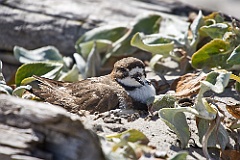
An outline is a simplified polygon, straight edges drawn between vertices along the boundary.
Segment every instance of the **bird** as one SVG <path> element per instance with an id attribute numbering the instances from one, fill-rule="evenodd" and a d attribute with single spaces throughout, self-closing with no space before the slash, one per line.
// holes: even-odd
<path id="1" fill-rule="evenodd" d="M 120 60 L 115 63 L 112 70 L 110 74 L 105 75 L 97 77 L 93 77 L 82 80 L 75 82 L 67 82 L 52 80 L 47 78 L 41 77 L 34 75 L 33 76 L 39 83 L 37 88 L 33 88 L 32 92 L 41 99 L 52 104 L 61 106 L 66 109 L 71 113 L 75 113 L 81 110 L 86 110 L 91 113 L 100 112 L 100 113 L 119 108 L 122 109 L 131 108 L 139 110 L 148 110 L 148 106 L 147 103 L 148 99 L 152 98 L 157 94 L 154 87 L 149 80 L 146 79 L 145 64 L 140 60 L 136 58 L 132 57 L 128 57 Z"/>

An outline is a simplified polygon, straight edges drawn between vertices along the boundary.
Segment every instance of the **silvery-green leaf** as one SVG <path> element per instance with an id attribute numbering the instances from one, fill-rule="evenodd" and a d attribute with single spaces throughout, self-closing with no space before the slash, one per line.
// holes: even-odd
<path id="1" fill-rule="evenodd" d="M 73 59 L 70 57 L 63 57 L 63 61 L 66 67 L 69 68 L 73 65 Z"/>
<path id="2" fill-rule="evenodd" d="M 156 34 L 156 38 L 152 36 L 146 36 L 142 33 L 136 33 L 133 37 L 131 41 L 131 45 L 154 54 L 158 54 L 165 55 L 163 56 L 169 55 L 170 51 L 172 51 L 174 46 L 174 44 L 171 40 L 165 39 L 161 37 L 157 37 L 158 35 L 157 36 Z"/>
<path id="3" fill-rule="evenodd" d="M 8 94 L 11 95 L 12 93 L 12 88 L 8 86 L 5 84 L 0 84 L 0 93 Z"/>
<path id="4" fill-rule="evenodd" d="M 171 16 L 167 17 L 167 16 L 163 18 L 161 22 L 159 33 L 163 35 L 163 37 L 167 37 L 171 40 L 174 40 L 175 45 L 179 46 L 180 47 L 187 46 L 189 45 L 188 38 L 189 22 L 185 22 L 187 21 L 178 17 Z"/>
<path id="5" fill-rule="evenodd" d="M 213 131 L 208 139 L 207 146 L 210 147 L 218 147 L 215 145 L 220 144 L 221 148 L 222 149 L 224 150 L 229 141 L 229 139 L 228 134 L 226 130 L 222 124 L 220 124 L 218 128 L 214 130 Z M 207 132 L 209 125 L 209 120 L 201 119 L 199 119 L 197 124 L 198 130 L 199 141 L 202 142 L 203 137 L 206 132 Z"/>
<path id="6" fill-rule="evenodd" d="M 216 118 L 217 110 L 215 106 L 211 104 L 209 104 L 207 100 L 203 97 L 203 95 L 206 91 L 210 90 L 207 86 L 203 85 L 201 85 L 201 87 L 197 97 L 195 101 L 195 103 L 193 107 L 195 109 L 196 109 L 197 114 L 195 115 L 197 116 L 204 119 L 212 120 Z"/>
<path id="7" fill-rule="evenodd" d="M 24 63 L 29 63 L 39 61 L 63 61 L 62 56 L 56 48 L 52 46 L 48 46 L 40 48 L 33 50 L 28 50 L 18 46 L 15 46 L 14 49 L 14 55 L 17 59 L 19 62 Z"/>
<path id="8" fill-rule="evenodd" d="M 153 56 L 150 61 L 149 65 L 153 70 L 155 66 L 159 61 L 159 60 L 163 58 L 163 55 L 157 54 Z"/>
<path id="9" fill-rule="evenodd" d="M 197 109 L 190 107 L 181 107 L 177 105 L 179 104 L 174 104 L 177 106 L 174 108 L 164 108 L 160 109 L 158 113 L 161 118 L 169 127 L 171 129 L 176 133 L 178 137 L 181 142 L 181 147 L 184 148 L 187 146 L 190 136 L 189 127 L 186 121 L 186 118 L 184 113 L 182 112 L 188 112 L 195 115 L 196 116 L 205 119 L 213 120 L 216 116 L 216 113 L 208 113 L 206 110 L 202 111 L 203 110 L 198 111 Z"/>
<path id="10" fill-rule="evenodd" d="M 70 82 L 75 82 L 79 80 L 79 73 L 76 63 L 72 68 L 71 70 L 66 73 L 62 73 L 64 74 L 57 80 L 63 81 Z"/>
<path id="11" fill-rule="evenodd" d="M 217 110 L 217 108 L 212 104 L 207 101 L 203 96 L 206 91 L 211 90 L 215 92 L 216 93 L 222 93 L 228 84 L 230 77 L 231 73 L 230 72 L 222 71 L 213 71 L 208 74 L 205 81 L 201 81 L 201 86 L 197 97 L 195 102 L 194 107 L 199 113 L 198 117 L 206 119 L 211 120 L 216 118 Z"/>
<path id="12" fill-rule="evenodd" d="M 211 72 L 207 75 L 206 80 L 201 82 L 202 84 L 201 88 L 202 87 L 205 87 L 202 85 L 204 85 L 216 93 L 221 93 L 223 92 L 225 87 L 228 85 L 231 74 L 231 72 L 228 72 L 224 70 L 220 71 L 222 70 L 218 71 L 215 71 Z"/>
<path id="13" fill-rule="evenodd" d="M 144 13 L 146 14 L 142 14 L 136 17 L 132 24 L 132 26 L 128 33 L 127 33 L 117 41 L 113 44 L 113 49 L 106 55 L 104 61 L 103 59 L 104 64 L 108 58 L 109 59 L 112 56 L 129 56 L 134 53 L 137 49 L 134 47 L 132 47 L 130 43 L 133 36 L 135 34 L 138 32 L 141 32 L 145 34 L 151 34 L 159 32 L 160 22 L 162 18 L 159 14 L 151 13 Z"/>
<path id="14" fill-rule="evenodd" d="M 216 118 L 217 110 L 216 106 L 210 103 L 204 98 L 200 98 L 202 94 L 203 93 L 199 92 L 201 94 L 199 95 L 198 95 L 197 99 L 193 107 L 197 110 L 198 114 L 199 115 L 195 115 L 197 116 L 204 119 L 212 120 Z"/>
<path id="15" fill-rule="evenodd" d="M 30 90 L 32 87 L 29 85 L 25 85 L 27 86 L 20 86 L 16 88 L 13 90 L 12 95 L 15 96 L 22 97 L 23 93 L 27 90 Z"/>
<path id="16" fill-rule="evenodd" d="M 199 32 L 200 26 L 201 28 L 204 24 L 204 21 L 202 13 L 202 11 L 199 11 L 198 15 L 194 20 L 192 24 L 190 25 L 190 29 L 192 33 L 193 37 L 191 43 L 190 42 L 191 50 L 191 54 L 195 52 L 196 51 L 196 47 L 198 43 L 199 39 Z"/>
<path id="17" fill-rule="evenodd" d="M 183 108 L 164 108 L 160 109 L 158 113 L 161 118 L 166 124 L 171 129 L 175 132 L 180 140 L 181 144 L 181 148 L 185 148 L 187 145 L 190 138 L 190 136 L 189 127 L 187 123 L 185 114 L 182 112 L 188 111 L 189 109 L 185 107 L 181 107 Z"/>
<path id="18" fill-rule="evenodd" d="M 198 35 L 198 31 L 200 28 L 204 23 L 202 12 L 201 10 L 200 10 L 197 17 L 196 17 L 190 26 L 190 28 L 194 37 L 197 37 Z"/>
<path id="19" fill-rule="evenodd" d="M 132 30 L 135 30 L 132 33 L 133 36 L 136 32 L 143 32 L 145 34 L 150 34 L 159 32 L 160 22 L 162 20 L 162 16 L 158 14 L 154 13 L 144 13 L 142 14 L 141 14 L 134 19 L 132 26 Z"/>
<path id="20" fill-rule="evenodd" d="M 107 40 L 111 42 L 114 42 L 121 38 L 129 29 L 127 27 L 119 25 L 105 25 L 91 30 L 87 32 L 82 36 L 79 38 L 75 45 L 75 49 L 76 48 L 78 53 L 81 53 L 80 45 L 85 42 L 91 41 L 102 40 Z"/>
<path id="21" fill-rule="evenodd" d="M 15 82 L 18 87 L 24 79 L 32 76 L 33 75 L 44 76 L 42 77 L 53 79 L 57 77 L 59 73 L 63 66 L 63 63 L 52 62 L 48 61 L 49 62 L 43 62 L 27 63 L 20 66 L 16 72 L 15 77 Z"/>
<path id="22" fill-rule="evenodd" d="M 98 76 L 100 71 L 101 65 L 102 65 L 100 56 L 98 50 L 96 48 L 96 43 L 94 43 L 94 45 L 89 55 L 86 63 L 85 74 L 83 74 L 84 78 L 93 77 Z"/>
<path id="23" fill-rule="evenodd" d="M 80 54 L 76 53 L 74 53 L 73 56 L 75 60 L 77 67 L 80 73 L 83 74 L 85 73 L 86 63 L 85 61 Z"/>
<path id="24" fill-rule="evenodd" d="M 82 56 L 85 59 L 87 59 L 94 45 L 96 45 L 96 48 L 99 53 L 106 52 L 112 47 L 112 42 L 109 40 L 101 39 L 97 39 L 99 40 L 95 40 L 84 42 L 79 44 L 79 51 L 78 51 Z"/>
<path id="25" fill-rule="evenodd" d="M 227 61 L 228 64 L 237 65 L 239 65 L 240 63 L 240 45 L 238 45 L 233 51 L 228 58 Z"/>

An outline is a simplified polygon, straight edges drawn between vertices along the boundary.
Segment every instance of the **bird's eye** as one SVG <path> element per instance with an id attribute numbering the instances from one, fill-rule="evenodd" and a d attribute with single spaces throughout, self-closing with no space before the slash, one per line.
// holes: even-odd
<path id="1" fill-rule="evenodd" d="M 122 72 L 125 72 L 127 70 L 124 68 L 120 68 L 118 69 Z"/>
<path id="2" fill-rule="evenodd" d="M 126 77 L 128 76 L 128 71 L 124 68 L 118 68 L 118 69 L 122 74 L 125 78 Z"/>

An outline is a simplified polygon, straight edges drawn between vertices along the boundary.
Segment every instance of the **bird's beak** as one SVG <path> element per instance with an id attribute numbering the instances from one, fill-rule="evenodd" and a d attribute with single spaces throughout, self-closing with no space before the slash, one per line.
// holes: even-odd
<path id="1" fill-rule="evenodd" d="M 134 77 L 136 81 L 140 83 L 142 85 L 144 85 L 145 84 L 141 77 Z"/>

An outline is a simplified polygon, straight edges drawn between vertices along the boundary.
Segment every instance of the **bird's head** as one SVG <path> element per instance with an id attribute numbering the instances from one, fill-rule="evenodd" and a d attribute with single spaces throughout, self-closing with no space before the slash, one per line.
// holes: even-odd
<path id="1" fill-rule="evenodd" d="M 121 85 L 123 86 L 137 88 L 143 86 L 147 82 L 146 77 L 145 67 L 144 63 L 140 60 L 136 58 L 130 57 L 126 58 L 124 58 L 118 61 L 114 64 L 114 66 L 113 70 L 111 74 L 114 79 Z"/>
<path id="2" fill-rule="evenodd" d="M 143 62 L 140 60 L 136 58 L 130 57 L 119 60 L 114 65 L 114 66 L 113 70 L 111 74 L 112 78 L 127 91 L 127 93 L 136 101 L 141 103 L 139 104 L 144 104 L 144 108 L 146 108 L 147 101 L 151 98 L 155 96 L 156 94 L 155 88 L 153 86 L 146 78 L 145 66 Z M 138 105 L 137 108 L 139 107 Z"/>

